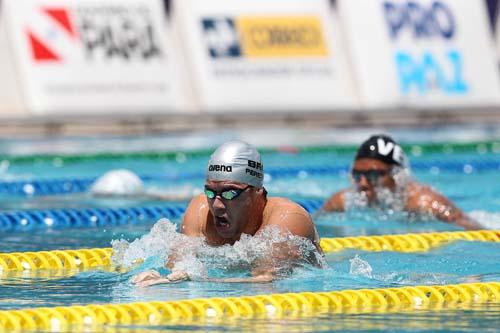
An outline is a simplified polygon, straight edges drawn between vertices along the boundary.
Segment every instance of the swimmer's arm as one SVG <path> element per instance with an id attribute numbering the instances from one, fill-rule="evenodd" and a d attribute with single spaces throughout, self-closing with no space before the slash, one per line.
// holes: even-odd
<path id="1" fill-rule="evenodd" d="M 207 207 L 204 203 L 206 203 L 206 199 L 204 195 L 200 194 L 191 201 L 187 208 L 182 221 L 181 228 L 181 233 L 189 237 L 200 237 L 204 236 L 201 224 L 206 223 Z M 173 271 L 173 273 L 169 274 L 167 277 L 186 280 L 190 278 L 187 273 L 181 270 L 175 272 L 175 263 L 182 259 L 179 253 L 181 249 L 177 248 L 173 249 L 168 261 L 165 263 L 165 267 Z"/>
<path id="2" fill-rule="evenodd" d="M 274 281 L 276 279 L 275 275 L 271 274 L 259 274 L 261 275 L 256 275 L 251 277 L 245 278 L 208 278 L 203 281 L 209 282 L 226 283 L 266 283 Z"/>
<path id="3" fill-rule="evenodd" d="M 409 196 L 407 204 L 408 210 L 423 213 L 430 214 L 442 221 L 460 226 L 467 230 L 472 230 L 483 229 L 480 224 L 469 217 L 444 196 L 434 191 L 430 188 L 426 186 L 419 186 L 409 190 Z"/>
<path id="4" fill-rule="evenodd" d="M 131 281 L 138 286 L 143 287 L 160 284 L 173 283 L 189 280 L 189 275 L 184 270 L 175 270 L 175 263 L 179 261 L 179 249 L 173 249 L 168 261 L 165 263 L 165 267 L 173 271 L 165 277 L 163 277 L 156 271 L 152 270 L 141 273 L 133 277 Z M 200 220 L 203 214 L 203 210 L 199 208 L 204 199 L 205 198 L 201 195 L 192 200 L 189 205 L 184 216 L 181 227 L 181 233 L 182 233 L 190 237 L 197 237 L 202 236 L 201 227 L 200 229 L 199 223 L 203 222 Z"/>
<path id="5" fill-rule="evenodd" d="M 163 278 L 158 271 L 154 270 L 149 270 L 136 275 L 132 278 L 131 282 L 140 287 L 144 287 L 161 284 L 168 284 L 181 282 L 189 279 L 188 274 L 182 271 L 174 272 L 170 274 Z"/>
<path id="6" fill-rule="evenodd" d="M 321 208 L 315 215 L 320 214 L 326 212 L 343 212 L 345 209 L 345 199 L 344 195 L 346 191 L 347 190 L 342 190 L 332 195 L 324 204 Z"/>

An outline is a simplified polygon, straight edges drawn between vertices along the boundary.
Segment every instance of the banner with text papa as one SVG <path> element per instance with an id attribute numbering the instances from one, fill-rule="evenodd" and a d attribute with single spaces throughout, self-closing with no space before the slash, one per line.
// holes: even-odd
<path id="1" fill-rule="evenodd" d="M 183 104 L 178 87 L 180 73 L 175 71 L 175 56 L 169 31 L 166 25 L 163 5 L 160 0 L 110 0 L 104 1 L 74 0 L 3 0 L 0 13 L 3 25 L 2 38 L 8 39 L 2 43 L 9 48 L 0 52 L 8 52 L 14 65 L 15 78 L 11 83 L 22 97 L 21 105 L 31 112 L 39 114 L 100 114 L 113 112 L 126 113 L 161 112 L 179 110 Z"/>
<path id="2" fill-rule="evenodd" d="M 209 0 L 173 0 L 173 22 L 179 31 L 179 38 L 186 53 L 199 103 L 201 110 L 219 112 L 232 111 L 297 111 L 346 109 L 358 106 L 349 68 L 345 56 L 337 20 L 333 18 L 328 0 Z"/>
<path id="3" fill-rule="evenodd" d="M 338 0 L 338 7 L 354 68 L 356 81 L 363 104 L 372 108 L 405 106 L 426 107 L 446 107 L 495 106 L 500 104 L 500 91 L 499 76 L 484 0 Z"/>

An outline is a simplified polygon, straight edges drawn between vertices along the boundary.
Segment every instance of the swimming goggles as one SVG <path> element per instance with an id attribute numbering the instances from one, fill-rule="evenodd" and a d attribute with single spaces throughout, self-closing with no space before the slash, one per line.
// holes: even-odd
<path id="1" fill-rule="evenodd" d="M 220 192 L 220 193 L 216 192 L 209 188 L 205 187 L 204 192 L 208 199 L 213 199 L 218 195 L 222 198 L 226 200 L 232 200 L 236 198 L 243 192 L 251 186 L 248 186 L 242 189 L 232 189 Z"/>
<path id="2" fill-rule="evenodd" d="M 372 170 L 362 171 L 353 169 L 351 173 L 354 180 L 359 183 L 361 181 L 361 177 L 364 176 L 369 183 L 374 184 L 379 182 L 380 178 L 388 174 L 390 170 Z"/>

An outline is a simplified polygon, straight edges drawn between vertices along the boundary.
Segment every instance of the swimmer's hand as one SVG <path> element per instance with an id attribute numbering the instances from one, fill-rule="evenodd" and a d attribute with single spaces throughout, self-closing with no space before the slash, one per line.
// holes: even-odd
<path id="1" fill-rule="evenodd" d="M 208 282 L 229 283 L 267 283 L 271 282 L 275 280 L 275 276 L 274 276 L 270 274 L 263 274 L 261 275 L 257 275 L 252 277 L 244 278 L 208 278 L 204 280 Z"/>
<path id="2" fill-rule="evenodd" d="M 140 287 L 145 287 L 159 284 L 172 283 L 179 282 L 190 279 L 187 273 L 183 271 L 177 271 L 170 274 L 165 277 L 161 277 L 160 273 L 154 270 L 149 270 L 151 271 L 146 271 L 138 274 L 133 277 L 131 281 L 133 283 Z"/>

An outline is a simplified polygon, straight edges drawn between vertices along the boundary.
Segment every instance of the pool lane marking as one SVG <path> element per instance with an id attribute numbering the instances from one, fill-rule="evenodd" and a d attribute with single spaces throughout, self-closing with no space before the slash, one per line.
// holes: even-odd
<path id="1" fill-rule="evenodd" d="M 394 313 L 401 312 L 429 310 L 437 311 L 446 309 L 477 310 L 479 304 L 500 304 L 500 282 L 485 282 L 483 283 L 468 283 L 451 285 L 413 286 L 386 288 L 276 294 L 249 296 L 188 299 L 184 300 L 140 302 L 125 304 L 108 304 L 50 307 L 0 311 L 0 331 L 23 330 L 64 331 L 91 331 L 106 325 L 106 332 L 117 330 L 123 325 L 136 325 L 147 326 L 167 324 L 186 325 L 196 323 L 231 323 L 231 319 L 253 319 L 308 318 L 328 314 Z"/>
<path id="2" fill-rule="evenodd" d="M 457 240 L 492 242 L 500 242 L 500 230 L 479 230 L 477 231 L 461 231 L 380 235 L 330 238 L 322 238 L 320 245 L 325 253 L 335 252 L 347 249 L 356 249 L 368 251 L 424 252 Z M 101 268 L 112 269 L 112 253 L 112 248 L 96 248 L 92 249 L 61 250 L 30 252 L 0 253 L 0 276 L 10 271 L 26 272 L 41 270 L 74 271 L 89 270 Z"/>
<path id="3" fill-rule="evenodd" d="M 213 151 L 215 148 L 204 149 L 177 151 L 147 151 L 125 152 L 94 152 L 74 154 L 70 153 L 52 154 L 28 154 L 22 155 L 0 154 L 0 162 L 7 163 L 11 166 L 17 164 L 33 164 L 48 163 L 59 167 L 65 164 L 89 161 L 110 160 L 124 160 L 128 159 L 133 160 L 142 159 L 172 161 L 186 161 L 186 159 L 198 158 L 207 159 Z M 402 148 L 409 155 L 419 156 L 428 153 L 438 153 L 450 155 L 456 152 L 469 152 L 483 154 L 489 153 L 498 154 L 500 151 L 500 140 L 484 140 L 480 141 L 467 143 L 459 142 L 423 143 L 417 143 L 401 144 Z M 282 154 L 315 153 L 333 153 L 339 155 L 353 155 L 358 147 L 357 145 L 323 145 L 319 146 L 293 146 L 269 148 L 259 147 L 260 154 L 274 154 L 278 153 Z"/>
<path id="4" fill-rule="evenodd" d="M 83 193 L 88 191 L 93 183 L 96 181 L 97 177 L 67 177 L 63 178 L 39 179 L 32 179 L 0 181 L 0 194 L 5 195 L 12 195 L 23 197 L 44 196 Z M 467 159 L 462 161 L 446 160 L 435 160 L 422 161 L 414 160 L 411 164 L 411 169 L 415 171 L 427 171 L 432 173 L 441 172 L 454 172 L 465 173 L 489 171 L 498 171 L 500 167 L 500 160 L 496 159 L 492 160 L 484 159 Z M 328 176 L 342 174 L 349 172 L 350 164 L 324 164 L 322 165 L 284 166 L 271 168 L 267 168 L 265 173 L 274 179 L 280 178 L 295 177 L 298 175 L 321 176 Z M 186 180 L 184 181 L 201 179 L 205 176 L 204 172 L 174 172 L 169 173 L 167 172 L 160 174 L 140 174 L 139 176 L 143 182 L 164 182 Z"/>

